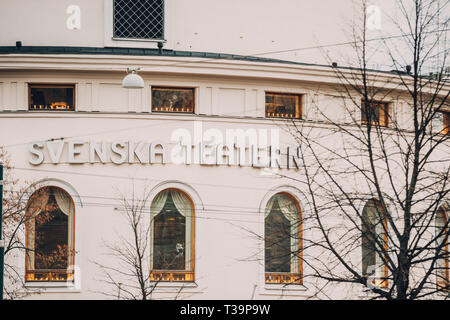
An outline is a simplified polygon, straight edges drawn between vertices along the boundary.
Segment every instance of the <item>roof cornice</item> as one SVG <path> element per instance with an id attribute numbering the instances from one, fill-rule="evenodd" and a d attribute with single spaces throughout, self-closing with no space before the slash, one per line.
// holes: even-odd
<path id="1" fill-rule="evenodd" d="M 10 47 L 0 47 L 0 70 L 36 70 L 59 71 L 124 72 L 128 66 L 141 66 L 140 73 L 145 74 L 155 73 L 172 74 L 184 74 L 220 77 L 235 77 L 309 82 L 334 85 L 343 84 L 338 74 L 352 80 L 358 72 L 358 68 L 342 67 L 337 67 L 264 58 L 215 53 L 163 50 L 161 55 L 157 49 L 107 48 L 74 47 Z M 368 74 L 373 78 L 373 86 L 402 91 L 406 89 L 399 74 L 390 72 L 369 70 Z M 407 76 L 403 75 L 404 82 Z"/>

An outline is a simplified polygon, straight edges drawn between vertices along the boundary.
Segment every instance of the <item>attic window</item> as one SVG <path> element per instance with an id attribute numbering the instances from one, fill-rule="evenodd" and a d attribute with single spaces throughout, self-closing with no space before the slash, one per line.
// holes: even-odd
<path id="1" fill-rule="evenodd" d="M 164 0 L 137 0 L 133 1 L 125 0 L 114 0 L 113 27 L 113 38 L 138 39 L 151 39 L 164 40 Z"/>
<path id="2" fill-rule="evenodd" d="M 152 112 L 159 112 L 182 113 L 194 113 L 194 88 L 182 88 L 160 87 L 152 87 Z"/>
<path id="3" fill-rule="evenodd" d="M 376 101 L 370 101 L 367 105 L 363 99 L 361 106 L 361 124 L 368 124 L 369 122 L 373 125 L 378 125 L 384 127 L 388 127 L 389 108 L 389 104 L 387 103 Z"/>
<path id="4" fill-rule="evenodd" d="M 265 105 L 266 117 L 271 118 L 301 119 L 301 96 L 297 94 L 271 93 L 266 93 L 265 101 Z"/>
<path id="5" fill-rule="evenodd" d="M 75 98 L 74 93 L 75 89 L 75 85 L 71 84 L 29 84 L 29 110 L 32 111 L 50 110 L 57 111 L 75 111 Z"/>

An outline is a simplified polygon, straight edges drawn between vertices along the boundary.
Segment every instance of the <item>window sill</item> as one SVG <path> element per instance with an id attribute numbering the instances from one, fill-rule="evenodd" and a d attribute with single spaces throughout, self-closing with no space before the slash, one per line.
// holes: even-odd
<path id="1" fill-rule="evenodd" d="M 373 127 L 388 128 L 389 128 L 389 125 L 387 124 L 381 124 L 377 122 L 372 122 L 371 125 Z M 363 122 L 362 120 L 361 125 L 362 126 L 367 126 L 368 124 L 368 122 Z"/>
<path id="2" fill-rule="evenodd" d="M 193 282 L 166 282 L 160 281 L 162 282 L 150 282 L 151 285 L 156 285 L 156 289 L 161 288 L 198 288 L 198 287 L 197 283 Z"/>
<path id="3" fill-rule="evenodd" d="M 25 111 L 34 112 L 76 112 L 76 110 L 72 109 L 29 109 Z"/>
<path id="4" fill-rule="evenodd" d="M 362 299 L 368 299 L 366 298 L 372 299 L 380 296 L 379 294 L 375 293 L 368 287 L 362 286 L 359 290 L 357 296 Z M 383 290 L 387 290 L 387 288 L 379 287 L 375 287 L 378 289 Z"/>
<path id="5" fill-rule="evenodd" d="M 303 120 L 303 118 L 293 117 L 279 117 L 265 116 L 266 119 L 275 120 Z"/>
<path id="6" fill-rule="evenodd" d="M 312 290 L 304 285 L 294 284 L 266 284 L 264 283 L 259 291 L 259 295 L 263 296 L 284 297 L 299 297 L 304 298 L 309 297 L 313 295 L 313 290 Z"/>
<path id="7" fill-rule="evenodd" d="M 195 115 L 195 113 L 191 111 L 166 111 L 152 110 L 151 113 L 154 114 L 184 114 L 184 115 L 188 114 Z"/>
<path id="8" fill-rule="evenodd" d="M 75 286 L 74 282 L 48 282 L 35 281 L 31 282 L 25 282 L 24 286 L 25 290 L 41 292 L 42 293 L 67 293 L 71 292 L 73 293 L 77 293 L 81 292 L 81 288 L 76 286 Z"/>
<path id="9" fill-rule="evenodd" d="M 302 284 L 265 284 L 264 287 L 265 290 L 269 290 L 286 291 L 303 291 L 303 292 L 308 290 L 309 289 Z"/>
<path id="10" fill-rule="evenodd" d="M 112 37 L 111 40 L 116 41 L 125 41 L 142 42 L 158 42 L 167 43 L 167 40 L 165 39 L 151 39 L 133 38 L 122 38 Z"/>

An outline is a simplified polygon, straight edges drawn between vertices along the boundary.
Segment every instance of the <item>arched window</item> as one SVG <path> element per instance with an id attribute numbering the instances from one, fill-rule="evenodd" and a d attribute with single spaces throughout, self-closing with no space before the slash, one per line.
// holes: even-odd
<path id="1" fill-rule="evenodd" d="M 151 205 L 151 281 L 194 281 L 194 206 L 190 197 L 185 193 L 178 189 L 166 189 L 157 194 Z"/>
<path id="2" fill-rule="evenodd" d="M 68 268 L 74 265 L 74 220 L 75 212 L 73 200 L 67 192 L 57 187 L 49 186 L 40 189 L 33 193 L 28 202 L 26 213 L 26 244 L 27 248 L 26 259 L 26 281 L 66 281 L 73 280 L 73 271 L 68 271 Z"/>
<path id="3" fill-rule="evenodd" d="M 436 241 L 438 258 L 436 264 L 437 290 L 443 290 L 447 291 L 450 289 L 449 264 L 449 247 L 448 238 L 449 230 L 447 213 L 444 207 L 440 207 L 437 213 L 436 218 Z"/>
<path id="4" fill-rule="evenodd" d="M 268 202 L 265 209 L 265 283 L 302 284 L 302 262 L 301 258 L 302 250 L 302 240 L 301 215 L 300 206 L 293 196 L 284 192 L 274 195 Z"/>
<path id="5" fill-rule="evenodd" d="M 380 287 L 386 287 L 388 284 L 387 280 L 388 276 L 388 269 L 384 260 L 387 254 L 388 247 L 387 224 L 387 215 L 383 209 L 380 201 L 375 199 L 370 199 L 366 204 L 363 210 L 362 215 L 362 272 L 363 276 L 372 278 L 371 284 Z"/>

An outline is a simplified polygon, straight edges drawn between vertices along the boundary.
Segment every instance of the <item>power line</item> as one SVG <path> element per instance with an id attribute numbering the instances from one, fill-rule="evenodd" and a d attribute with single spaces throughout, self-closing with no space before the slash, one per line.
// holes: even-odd
<path id="1" fill-rule="evenodd" d="M 241 208 L 246 210 L 217 209 L 199 209 L 197 210 L 212 212 L 217 212 L 217 214 L 221 214 L 221 212 L 236 215 L 249 216 L 245 213 L 259 213 L 261 212 L 253 207 L 246 207 L 225 205 L 213 204 L 203 204 L 204 207 L 233 208 Z M 127 207 L 123 203 L 123 198 L 101 197 L 81 195 L 80 194 L 80 198 L 93 198 L 109 200 L 114 200 L 118 202 L 118 204 L 111 203 L 91 202 L 84 201 L 78 204 L 85 206 L 95 205 L 107 207 L 116 207 L 114 208 Z M 31 196 L 34 192 L 21 191 L 13 190 L 5 190 L 8 192 L 19 194 L 25 194 Z M 145 200 L 139 199 L 127 199 L 130 200 L 134 200 L 137 202 L 146 202 Z M 193 204 L 197 207 L 201 204 Z M 73 198 L 75 195 L 68 194 Z"/>
<path id="2" fill-rule="evenodd" d="M 137 198 L 111 197 L 100 196 L 84 195 L 78 195 L 82 198 L 88 198 L 108 200 L 122 201 L 124 200 L 131 201 L 135 200 L 136 201 L 145 201 L 145 200 Z M 249 209 L 250 211 L 240 210 L 233 210 L 233 212 L 241 212 L 256 213 L 260 211 L 251 211 L 256 208 L 252 207 L 236 206 L 228 205 L 210 204 L 202 203 L 206 207 L 219 207 L 230 208 Z M 30 192 L 32 191 L 23 191 L 7 189 L 4 191 L 19 194 L 25 194 L 30 196 L 36 191 Z M 208 209 L 208 211 L 223 211 L 225 210 Z M 77 195 L 69 194 L 72 198 Z M 112 206 L 112 204 L 104 203 L 105 205 Z M 83 201 L 83 205 L 88 202 Z M 93 203 L 98 203 L 97 201 Z M 225 211 L 228 212 L 230 211 Z"/>
<path id="3" fill-rule="evenodd" d="M 334 43 L 335 44 L 322 45 L 306 47 L 297 48 L 284 50 L 272 51 L 266 52 L 264 53 L 254 54 L 255 56 L 271 54 L 282 53 L 307 50 L 327 48 L 328 47 L 333 47 L 347 45 L 353 45 L 364 42 L 364 39 L 359 41 L 350 41 Z M 377 37 L 365 40 L 366 42 L 370 42 L 382 40 L 388 40 L 392 39 L 408 37 L 413 36 L 413 34 L 408 34 L 406 33 L 404 34 L 388 36 Z M 448 31 L 450 31 L 450 29 L 442 29 L 440 30 L 436 30 L 423 32 L 427 34 L 432 33 L 438 33 Z"/>
<path id="4" fill-rule="evenodd" d="M 222 218 L 207 216 L 207 217 L 200 215 L 188 215 L 185 217 L 192 217 L 195 219 L 200 219 L 233 222 L 258 223 L 262 222 L 260 217 L 261 211 L 257 210 L 251 211 L 247 211 L 245 215 L 242 210 L 236 211 L 238 210 L 200 209 L 196 208 L 194 203 L 194 212 L 208 213 L 214 215 L 229 215 L 245 217 L 250 218 L 258 218 L 255 220 L 248 220 L 232 219 Z M 83 207 L 101 207 L 106 208 L 110 207 L 117 211 L 126 212 L 127 208 L 125 205 L 119 206 L 113 204 L 93 202 L 83 202 Z M 148 208 L 138 209 L 133 209 L 138 212 L 150 214 L 151 213 L 150 204 Z M 131 211 L 132 209 L 127 209 Z"/>
<path id="5" fill-rule="evenodd" d="M 40 169 L 32 168 L 26 168 L 14 167 L 15 170 L 33 171 L 54 173 L 65 174 L 86 176 L 93 177 L 97 177 L 118 179 L 122 179 L 131 181 L 135 180 L 136 181 L 148 181 L 163 182 L 168 180 L 166 179 L 162 179 L 140 178 L 138 177 L 134 178 L 122 176 L 101 174 L 88 173 L 74 172 L 75 171 L 57 170 Z M 252 187 L 248 187 L 237 185 L 231 185 L 217 184 L 194 182 L 185 182 L 194 185 L 198 185 L 223 188 L 224 187 L 231 188 L 235 188 L 249 190 L 262 190 L 267 191 L 267 188 Z M 251 168 L 250 166 L 246 168 Z"/>

